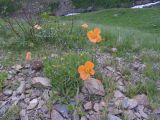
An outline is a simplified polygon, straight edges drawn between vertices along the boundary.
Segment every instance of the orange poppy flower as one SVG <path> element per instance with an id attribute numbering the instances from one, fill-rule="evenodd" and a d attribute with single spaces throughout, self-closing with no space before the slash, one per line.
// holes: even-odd
<path id="1" fill-rule="evenodd" d="M 30 61 L 31 59 L 31 52 L 27 52 L 26 55 L 26 61 Z"/>
<path id="2" fill-rule="evenodd" d="M 86 29 L 87 27 L 88 29 L 88 24 L 85 23 L 81 25 L 81 27 Z"/>
<path id="3" fill-rule="evenodd" d="M 98 43 L 102 41 L 102 39 L 101 34 L 100 36 L 101 30 L 98 28 L 94 28 L 94 30 L 88 32 L 87 35 L 88 39 L 92 42 L 94 43 Z"/>
<path id="4" fill-rule="evenodd" d="M 91 76 L 89 75 L 94 75 L 95 74 L 95 70 L 93 69 L 94 67 L 94 63 L 90 62 L 92 61 L 87 61 L 84 65 L 80 65 L 78 69 L 79 75 L 80 73 L 80 77 L 82 80 L 86 80 Z"/>

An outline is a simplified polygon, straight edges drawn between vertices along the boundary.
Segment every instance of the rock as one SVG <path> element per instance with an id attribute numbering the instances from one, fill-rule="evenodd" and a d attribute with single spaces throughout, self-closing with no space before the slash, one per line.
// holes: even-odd
<path id="1" fill-rule="evenodd" d="M 99 113 L 95 113 L 91 115 L 87 118 L 90 120 L 102 120 L 103 119 L 101 114 Z"/>
<path id="2" fill-rule="evenodd" d="M 47 90 L 45 90 L 42 95 L 43 99 L 46 101 L 48 101 L 50 97 L 49 96 L 49 91 Z"/>
<path id="3" fill-rule="evenodd" d="M 41 91 L 37 90 L 32 90 L 31 100 L 32 99 L 42 96 L 40 95 L 42 95 Z"/>
<path id="4" fill-rule="evenodd" d="M 123 111 L 116 108 L 110 107 L 109 106 L 108 111 L 109 113 L 113 115 L 118 115 L 122 113 Z"/>
<path id="5" fill-rule="evenodd" d="M 126 93 L 127 90 L 125 86 L 121 86 L 119 85 L 118 84 L 117 89 L 124 93 Z"/>
<path id="6" fill-rule="evenodd" d="M 142 110 L 144 110 L 144 106 L 140 105 L 139 107 L 138 105 L 138 111 L 141 116 L 146 119 L 149 119 L 149 116 Z"/>
<path id="7" fill-rule="evenodd" d="M 32 86 L 36 88 L 51 88 L 51 85 L 49 79 L 42 77 L 34 77 L 32 80 Z"/>
<path id="8" fill-rule="evenodd" d="M 83 105 L 85 110 L 91 110 L 92 108 L 92 102 L 90 102 L 92 101 L 88 102 Z"/>
<path id="9" fill-rule="evenodd" d="M 136 117 L 132 110 L 129 110 L 124 112 L 124 116 L 126 120 L 134 120 Z"/>
<path id="10" fill-rule="evenodd" d="M 156 120 L 160 120 L 160 108 L 158 108 L 154 110 L 153 113 L 155 117 Z"/>
<path id="11" fill-rule="evenodd" d="M 20 116 L 21 120 L 28 120 L 28 116 L 25 109 L 23 109 L 22 111 L 21 109 Z"/>
<path id="12" fill-rule="evenodd" d="M 102 104 L 96 103 L 95 103 L 93 107 L 94 111 L 99 112 L 104 108 L 100 105 Z"/>
<path id="13" fill-rule="evenodd" d="M 26 109 L 28 105 L 24 102 L 20 102 L 19 105 L 22 109 Z"/>
<path id="14" fill-rule="evenodd" d="M 8 73 L 8 78 L 6 79 L 11 80 L 13 76 L 9 74 Z"/>
<path id="15" fill-rule="evenodd" d="M 69 116 L 69 112 L 66 105 L 56 104 L 55 106 L 54 104 L 54 109 L 60 113 L 64 118 L 68 118 Z"/>
<path id="16" fill-rule="evenodd" d="M 12 90 L 7 89 L 3 91 L 3 94 L 6 96 L 11 96 L 13 92 Z"/>
<path id="17" fill-rule="evenodd" d="M 11 102 L 8 101 L 4 103 L 4 104 L 0 106 L 0 119 L 4 114 L 7 110 L 8 110 L 11 105 Z"/>
<path id="18" fill-rule="evenodd" d="M 137 63 L 133 63 L 132 65 L 134 69 L 134 70 L 138 70 L 140 66 L 140 64 L 136 62 Z"/>
<path id="19" fill-rule="evenodd" d="M 55 110 L 54 109 L 51 113 L 51 120 L 66 120 L 59 114 L 61 113 L 59 113 Z"/>
<path id="20" fill-rule="evenodd" d="M 100 104 L 102 107 L 106 107 L 107 105 L 105 101 L 103 99 L 102 101 L 101 99 Z"/>
<path id="21" fill-rule="evenodd" d="M 138 106 L 139 105 L 149 106 L 149 102 L 147 96 L 143 94 L 142 95 L 138 95 L 133 98 L 138 102 Z"/>
<path id="22" fill-rule="evenodd" d="M 126 97 L 124 95 L 124 94 L 117 90 L 114 92 L 114 97 L 117 99 Z"/>
<path id="23" fill-rule="evenodd" d="M 27 110 L 31 110 L 35 108 L 38 104 L 38 99 L 32 99 L 34 100 L 30 101 L 29 106 L 28 105 Z"/>
<path id="24" fill-rule="evenodd" d="M 21 81 L 20 84 L 20 85 L 17 89 L 16 93 L 18 94 L 22 94 L 25 88 L 25 81 Z"/>
<path id="25" fill-rule="evenodd" d="M 12 70 L 13 69 L 17 71 L 20 71 L 23 67 L 22 66 L 17 64 L 18 65 L 12 66 Z"/>
<path id="26" fill-rule="evenodd" d="M 136 107 L 137 107 L 138 104 L 136 100 L 132 99 L 125 98 L 122 102 L 122 107 L 125 109 L 132 109 Z"/>
<path id="27" fill-rule="evenodd" d="M 103 86 L 101 82 L 102 81 L 97 80 L 93 78 L 89 78 L 91 79 L 84 81 L 84 85 L 82 91 L 82 92 L 86 94 L 95 95 L 104 96 L 105 95 L 105 91 Z"/>
<path id="28" fill-rule="evenodd" d="M 37 71 L 41 70 L 43 67 L 43 63 L 40 61 L 36 60 L 32 62 L 31 66 L 32 70 L 36 70 Z"/>
<path id="29" fill-rule="evenodd" d="M 38 105 L 38 109 L 39 109 L 46 103 L 42 100 L 40 100 Z"/>
<path id="30" fill-rule="evenodd" d="M 25 103 L 29 103 L 30 102 L 30 98 L 25 98 L 24 101 Z"/>
<path id="31" fill-rule="evenodd" d="M 124 109 L 128 109 L 129 105 L 129 104 L 128 100 L 130 99 L 126 98 L 124 100 L 123 98 L 122 105 L 123 110 Z"/>
<path id="32" fill-rule="evenodd" d="M 72 115 L 72 119 L 75 120 L 80 120 L 78 113 L 77 109 L 76 111 L 75 109 Z"/>
<path id="33" fill-rule="evenodd" d="M 88 119 L 84 116 L 82 116 L 80 120 L 86 120 Z"/>
<path id="34" fill-rule="evenodd" d="M 108 120 L 123 120 L 119 118 L 119 117 L 109 114 L 108 115 Z"/>

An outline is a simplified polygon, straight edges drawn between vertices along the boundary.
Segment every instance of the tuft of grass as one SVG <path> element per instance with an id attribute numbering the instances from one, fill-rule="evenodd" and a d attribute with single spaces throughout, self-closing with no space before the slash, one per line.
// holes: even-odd
<path id="1" fill-rule="evenodd" d="M 91 56 L 87 53 L 78 54 L 76 53 L 68 53 L 56 59 L 50 60 L 51 59 L 44 60 L 44 72 L 47 77 L 50 78 L 54 90 L 55 90 L 60 94 L 58 95 L 62 96 L 67 99 L 67 100 L 76 95 L 77 91 L 81 86 L 81 81 L 82 81 L 79 77 L 78 71 L 77 70 L 79 65 L 83 64 L 87 61 L 89 60 L 92 61 L 92 60 Z"/>
<path id="2" fill-rule="evenodd" d="M 147 92 L 146 87 L 143 83 L 139 82 L 135 85 L 131 84 L 128 86 L 128 91 L 127 89 L 126 96 L 127 96 L 131 98 L 137 95 L 138 94 L 146 93 Z"/>
<path id="3" fill-rule="evenodd" d="M 8 74 L 4 72 L 0 72 L 0 90 L 1 92 L 4 84 L 5 79 L 6 80 L 8 75 L 6 75 Z"/>

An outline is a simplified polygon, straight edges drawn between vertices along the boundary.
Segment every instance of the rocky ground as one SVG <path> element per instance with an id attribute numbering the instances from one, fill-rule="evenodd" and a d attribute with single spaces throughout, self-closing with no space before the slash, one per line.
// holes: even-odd
<path id="1" fill-rule="evenodd" d="M 16 65 L 6 68 L 0 67 L 0 72 L 4 71 L 8 73 L 8 78 L 5 82 L 4 90 L 0 94 L 0 119 L 15 120 L 104 120 L 147 120 L 151 119 L 151 115 L 153 120 L 160 120 L 160 109 L 153 110 L 146 95 L 143 93 L 138 94 L 131 98 L 127 97 L 126 93 L 130 84 L 136 84 L 137 81 L 141 80 L 141 77 L 143 77 L 142 72 L 145 67 L 145 64 L 141 63 L 140 59 L 136 56 L 132 63 L 128 63 L 121 58 L 114 58 L 111 54 L 107 53 L 99 53 L 96 54 L 98 69 L 105 77 L 110 79 L 114 84 L 112 89 L 106 91 L 106 86 L 99 80 L 92 78 L 84 82 L 83 86 L 78 95 L 74 99 L 70 100 L 68 104 L 62 104 L 58 101 L 51 100 L 51 98 L 54 98 L 52 87 L 48 78 L 45 77 L 43 73 L 43 64 L 39 61 L 34 61 L 31 63 Z M 123 69 L 124 67 L 129 69 L 130 71 L 131 80 L 127 80 L 127 78 L 122 74 L 124 73 Z M 115 65 L 111 64 L 114 60 L 116 63 Z M 12 117 L 12 113 L 14 113 Z"/>

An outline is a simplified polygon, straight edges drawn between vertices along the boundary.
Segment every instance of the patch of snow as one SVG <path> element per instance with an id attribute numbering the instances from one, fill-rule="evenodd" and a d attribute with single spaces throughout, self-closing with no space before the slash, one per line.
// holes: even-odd
<path id="1" fill-rule="evenodd" d="M 66 16 L 72 16 L 80 14 L 81 13 L 70 13 L 68 14 L 64 15 Z"/>
<path id="2" fill-rule="evenodd" d="M 157 2 L 144 4 L 145 5 L 138 5 L 130 8 L 134 8 L 132 9 L 137 8 L 142 8 L 147 7 L 158 4 L 160 3 L 160 1 Z"/>

